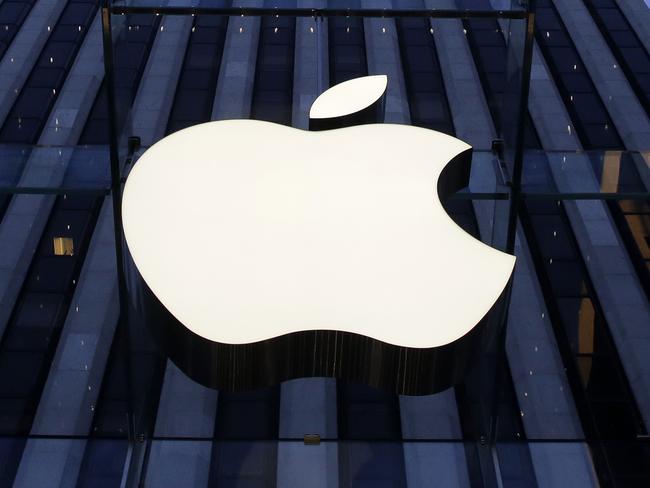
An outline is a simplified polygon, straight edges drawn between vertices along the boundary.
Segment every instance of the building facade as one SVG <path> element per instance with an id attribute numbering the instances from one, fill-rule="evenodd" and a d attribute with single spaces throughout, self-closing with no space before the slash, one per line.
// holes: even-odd
<path id="1" fill-rule="evenodd" d="M 650 486 L 650 118 L 650 10 L 643 0 L 538 0 L 533 4 L 487 0 L 168 0 L 100 3 L 96 0 L 0 0 L 0 332 L 0 487 L 149 486 L 409 487 L 452 486 Z M 194 383 L 161 353 L 138 321 L 123 287 L 133 277 L 123 273 L 115 190 L 144 151 L 166 135 L 201 122 L 250 117 L 307 130 L 309 106 L 330 85 L 369 74 L 388 74 L 384 122 L 425 127 L 459 137 L 474 147 L 470 187 L 447 205 L 457 224 L 484 241 L 506 250 L 515 163 L 522 162 L 512 242 L 517 261 L 504 334 L 462 384 L 433 396 L 403 396 L 329 378 L 299 378 L 274 387 L 240 393 L 219 392 Z M 534 33 L 526 53 L 527 8 L 534 14 Z M 180 259 L 193 248 L 189 236 L 187 246 L 169 259 Z M 111 80 L 105 76 L 105 56 L 110 53 Z"/>

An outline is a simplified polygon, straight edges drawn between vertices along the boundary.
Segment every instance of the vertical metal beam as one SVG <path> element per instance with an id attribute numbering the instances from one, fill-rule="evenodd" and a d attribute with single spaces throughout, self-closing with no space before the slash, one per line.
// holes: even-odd
<path id="1" fill-rule="evenodd" d="M 104 0 L 102 6 L 103 53 L 105 74 L 104 79 L 107 88 L 109 124 L 109 145 L 111 173 L 111 194 L 113 209 L 115 248 L 117 265 L 118 293 L 120 310 L 118 318 L 117 331 L 117 339 L 124 342 L 126 352 L 125 356 L 126 366 L 125 383 L 127 390 L 127 428 L 129 443 L 133 442 L 135 438 L 135 428 L 132 395 L 130 351 L 127 323 L 128 300 L 124 267 L 122 218 L 121 211 L 121 174 L 119 160 L 118 133 L 114 81 L 113 48 L 111 24 L 111 15 L 110 0 Z"/>
<path id="2" fill-rule="evenodd" d="M 524 129 L 527 119 L 529 88 L 532 65 L 532 57 L 534 41 L 534 32 L 535 10 L 534 0 L 530 0 L 529 9 L 526 19 L 526 35 L 523 55 L 521 75 L 521 85 L 519 101 L 517 127 L 518 128 L 513 165 L 508 213 L 508 222 L 505 251 L 514 255 L 521 192 L 521 183 L 523 168 L 525 133 Z M 508 287 L 498 340 L 496 353 L 497 357 L 495 385 L 489 434 L 491 446 L 496 447 L 498 424 L 498 410 L 500 393 L 504 385 L 503 380 L 506 371 L 504 365 L 507 360 L 506 347 L 508 312 L 512 290 L 512 278 Z"/>
<path id="3" fill-rule="evenodd" d="M 521 189 L 521 181 L 523 169 L 525 134 L 524 128 L 527 120 L 529 89 L 531 74 L 534 39 L 534 25 L 535 21 L 534 0 L 530 1 L 530 9 L 526 18 L 526 36 L 524 48 L 521 76 L 521 86 L 518 117 L 517 125 L 518 129 L 513 166 L 513 172 L 511 180 L 511 188 L 509 216 L 506 244 L 506 251 L 514 254 L 518 212 L 519 208 Z"/>

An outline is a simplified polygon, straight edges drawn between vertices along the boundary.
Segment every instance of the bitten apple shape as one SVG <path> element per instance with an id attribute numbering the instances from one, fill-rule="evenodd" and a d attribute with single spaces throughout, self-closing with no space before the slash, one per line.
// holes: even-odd
<path id="1" fill-rule="evenodd" d="M 142 282 L 147 321 L 171 358 L 191 377 L 207 386 L 232 390 L 248 389 L 302 376 L 329 376 L 358 381 L 406 394 L 424 394 L 442 390 L 459 381 L 487 333 L 481 325 L 508 285 L 516 258 L 483 244 L 458 227 L 444 210 L 441 200 L 467 184 L 471 147 L 457 139 L 435 131 L 403 125 L 371 124 L 313 133 L 271 123 L 251 120 L 228 120 L 197 125 L 164 138 L 146 151 L 130 172 L 123 194 L 123 224 L 128 249 Z"/>

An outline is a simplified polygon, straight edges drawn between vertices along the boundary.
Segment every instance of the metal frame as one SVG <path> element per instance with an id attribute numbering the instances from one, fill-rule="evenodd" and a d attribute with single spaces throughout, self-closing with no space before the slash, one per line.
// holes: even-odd
<path id="1" fill-rule="evenodd" d="M 112 198 L 119 293 L 120 313 L 118 328 L 119 339 L 129 344 L 129 336 L 127 324 L 129 305 L 128 293 L 126 287 L 125 258 L 121 212 L 122 180 L 119 157 L 118 132 L 114 81 L 113 44 L 111 28 L 111 16 L 131 14 L 182 15 L 274 16 L 310 17 L 317 18 L 340 17 L 396 18 L 401 17 L 437 18 L 446 19 L 479 18 L 513 19 L 525 21 L 526 25 L 517 124 L 518 130 L 513 159 L 512 175 L 505 175 L 509 189 L 508 221 L 505 250 L 514 254 L 514 248 L 519 206 L 522 198 L 521 183 L 524 152 L 524 139 L 534 38 L 535 13 L 533 5 L 527 10 L 500 11 L 466 10 L 392 10 L 370 9 L 309 9 L 177 7 L 131 6 L 112 5 L 112 0 L 101 0 L 104 63 L 106 80 L 108 86 L 111 180 L 110 194 Z M 129 400 L 128 435 L 130 450 L 123 480 L 124 486 L 137 482 L 146 450 L 143 434 L 136 432 L 132 397 Z M 497 425 L 498 392 L 502 387 L 503 368 L 499 365 L 506 360 L 505 346 L 507 315 L 506 305 L 496 345 L 497 369 L 488 443 L 493 449 L 496 443 Z M 127 364 L 126 384 L 130 394 L 132 390 L 130 371 L 131 365 Z M 481 194 L 479 198 L 503 199 L 503 195 L 492 196 Z M 128 354 L 126 360 L 131 360 Z"/>

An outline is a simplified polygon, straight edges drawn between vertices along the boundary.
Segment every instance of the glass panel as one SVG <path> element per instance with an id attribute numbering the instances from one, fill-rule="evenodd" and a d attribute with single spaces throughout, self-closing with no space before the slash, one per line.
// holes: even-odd
<path id="1" fill-rule="evenodd" d="M 632 199 L 641 202 L 650 195 L 647 183 L 650 178 L 650 168 L 647 154 L 639 152 L 621 151 L 582 151 L 572 152 L 527 150 L 524 155 L 524 170 L 522 186 L 527 198 L 552 198 L 553 194 L 561 195 L 561 199 L 586 199 L 601 198 L 610 200 L 621 200 Z"/>
<path id="2" fill-rule="evenodd" d="M 28 146 L 9 144 L 0 145 L 0 189 L 3 193 L 14 192 L 49 192 L 61 194 L 68 190 L 73 190 L 77 193 L 84 191 L 90 194 L 104 194 L 110 186 L 110 170 L 108 146 Z M 9 203 L 4 200 L 4 206 L 0 205 L 0 216 L 4 208 Z"/>

